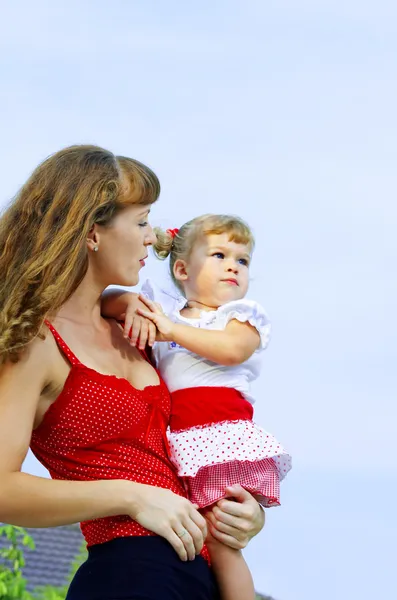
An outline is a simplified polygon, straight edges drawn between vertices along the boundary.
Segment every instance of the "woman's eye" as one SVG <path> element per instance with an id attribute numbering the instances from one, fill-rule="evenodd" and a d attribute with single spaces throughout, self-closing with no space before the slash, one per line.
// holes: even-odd
<path id="1" fill-rule="evenodd" d="M 148 224 L 147 220 L 146 222 L 140 223 L 139 224 L 140 227 L 146 227 Z"/>

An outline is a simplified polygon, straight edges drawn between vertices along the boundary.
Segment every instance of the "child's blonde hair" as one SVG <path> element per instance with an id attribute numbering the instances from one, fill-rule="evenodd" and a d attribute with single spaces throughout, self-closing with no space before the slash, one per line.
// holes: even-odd
<path id="1" fill-rule="evenodd" d="M 195 243 L 203 236 L 208 235 L 228 233 L 230 241 L 248 245 L 252 254 L 255 242 L 253 234 L 247 223 L 246 223 L 239 217 L 232 215 L 226 215 L 206 214 L 191 220 L 186 223 L 178 230 L 173 230 L 169 229 L 165 231 L 160 228 L 155 228 L 154 231 L 157 237 L 157 240 L 153 247 L 154 252 L 158 259 L 165 260 L 169 255 L 170 259 L 169 267 L 171 278 L 180 291 L 184 292 L 181 283 L 174 277 L 174 265 L 177 260 L 188 260 L 190 256 Z"/>

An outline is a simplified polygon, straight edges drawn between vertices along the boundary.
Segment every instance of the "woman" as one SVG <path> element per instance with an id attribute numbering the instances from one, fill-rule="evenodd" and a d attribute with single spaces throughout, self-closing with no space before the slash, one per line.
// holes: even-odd
<path id="1" fill-rule="evenodd" d="M 0 221 L 0 270 L 2 274 L 0 332 L 0 521 L 31 527 L 48 527 L 80 522 L 89 548 L 89 557 L 76 574 L 69 591 L 68 600 L 173 599 L 209 600 L 217 597 L 204 541 L 206 536 L 206 521 L 189 501 L 167 457 L 166 431 L 170 408 L 168 390 L 142 352 L 128 344 L 116 322 L 100 317 L 100 295 L 108 285 L 135 286 L 154 238 L 148 219 L 151 205 L 157 200 L 161 188 L 153 171 L 131 159 L 117 156 L 95 146 L 74 146 L 54 154 L 36 169 Z M 241 548 L 263 527 L 264 518 L 255 499 L 239 487 L 225 491 L 230 500 L 222 500 L 209 517 L 213 537 L 232 547 Z M 52 481 L 19 472 L 29 446 L 51 474 Z"/>

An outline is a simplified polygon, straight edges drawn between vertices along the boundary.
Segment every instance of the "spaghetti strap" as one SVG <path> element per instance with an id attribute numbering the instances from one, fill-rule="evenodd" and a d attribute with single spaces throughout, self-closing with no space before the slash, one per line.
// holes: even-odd
<path id="1" fill-rule="evenodd" d="M 67 358 L 72 365 L 77 365 L 81 363 L 65 342 L 51 323 L 47 320 L 44 320 L 45 324 L 49 329 L 53 335 L 56 342 L 58 346 L 62 352 Z"/>

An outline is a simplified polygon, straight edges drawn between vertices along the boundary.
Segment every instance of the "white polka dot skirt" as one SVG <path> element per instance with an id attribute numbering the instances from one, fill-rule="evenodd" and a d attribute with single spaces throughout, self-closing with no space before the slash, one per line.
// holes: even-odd
<path id="1" fill-rule="evenodd" d="M 208 506 L 224 497 L 226 487 L 238 483 L 254 495 L 264 507 L 276 506 L 280 504 L 280 482 L 291 468 L 291 457 L 274 437 L 250 420 L 228 421 L 168 433 L 172 461 L 177 469 L 179 476 L 183 478 L 191 501 L 202 507 Z"/>

